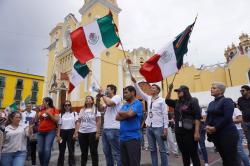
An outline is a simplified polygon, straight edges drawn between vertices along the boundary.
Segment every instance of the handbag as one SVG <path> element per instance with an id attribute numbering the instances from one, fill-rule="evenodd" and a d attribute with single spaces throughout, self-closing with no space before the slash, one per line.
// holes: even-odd
<path id="1" fill-rule="evenodd" d="M 182 119 L 183 127 L 184 129 L 188 130 L 192 130 L 194 126 L 193 121 L 193 119 L 188 118 L 184 118 Z"/>

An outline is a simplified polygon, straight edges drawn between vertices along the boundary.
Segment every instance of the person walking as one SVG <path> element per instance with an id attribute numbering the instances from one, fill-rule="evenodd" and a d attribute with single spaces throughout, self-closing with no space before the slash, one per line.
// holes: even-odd
<path id="1" fill-rule="evenodd" d="M 207 114 L 206 111 L 206 107 L 204 106 L 202 106 L 201 109 L 202 112 L 201 113 L 202 117 L 200 127 L 200 138 L 199 143 L 200 149 L 204 162 L 205 166 L 209 166 L 208 163 L 208 156 L 206 147 L 205 143 L 206 137 L 206 130 L 205 126 L 206 127 L 205 123 Z"/>
<path id="2" fill-rule="evenodd" d="M 57 166 L 64 166 L 64 159 L 65 155 L 66 145 L 67 143 L 68 151 L 68 165 L 71 166 L 75 166 L 74 146 L 74 141 L 75 141 L 73 137 L 75 132 L 75 128 L 78 118 L 78 116 L 76 112 L 73 112 L 71 104 L 72 103 L 68 100 L 66 100 L 62 105 L 62 107 L 60 111 L 58 124 L 57 133 L 57 141 L 59 145 L 59 155 L 58 159 Z"/>
<path id="3" fill-rule="evenodd" d="M 155 84 L 154 83 L 151 87 L 152 96 L 150 96 L 144 93 L 136 81 L 134 77 L 130 77 L 135 86 L 136 91 L 148 104 L 148 115 L 146 121 L 148 144 L 149 142 L 149 149 L 151 153 L 152 166 L 158 166 L 158 160 L 157 147 L 156 143 L 157 143 L 159 148 L 161 159 L 161 166 L 168 166 L 167 153 L 165 142 L 166 138 L 167 140 L 168 122 L 168 110 L 163 98 L 160 97 L 159 94 L 161 90 L 159 86 Z"/>
<path id="4" fill-rule="evenodd" d="M 74 137 L 78 136 L 81 152 L 81 166 L 85 166 L 87 165 L 88 155 L 88 151 L 90 148 L 90 152 L 92 161 L 92 166 L 98 166 L 98 146 L 100 134 L 101 120 L 101 115 L 99 111 L 97 109 L 94 103 L 94 98 L 91 96 L 87 96 L 85 100 L 85 102 L 84 106 L 80 111 L 79 116 L 79 120 L 78 120 Z"/>
<path id="5" fill-rule="evenodd" d="M 178 147 L 177 144 L 174 139 L 174 134 L 172 130 L 174 129 L 175 124 L 174 119 L 172 113 L 173 112 L 169 112 L 168 114 L 169 120 L 168 134 L 167 141 L 167 147 L 168 153 L 167 151 L 168 156 L 170 153 L 168 152 L 172 152 L 175 156 L 176 158 L 180 158 L 179 157 Z"/>
<path id="6" fill-rule="evenodd" d="M 0 162 L 2 166 L 24 166 L 27 155 L 27 137 L 31 135 L 32 133 L 32 127 L 22 123 L 21 122 L 22 117 L 20 112 L 14 111 L 16 112 L 12 112 L 8 115 L 8 119 L 4 133 L 3 140 L 1 161 Z"/>
<path id="7" fill-rule="evenodd" d="M 53 145 L 54 139 L 56 135 L 56 129 L 59 117 L 59 111 L 54 107 L 52 98 L 46 97 L 43 100 L 43 107 L 45 108 L 39 111 L 39 108 L 36 114 L 36 117 L 39 122 L 38 125 L 38 133 L 37 137 L 38 145 L 38 151 L 40 163 L 41 166 L 48 166 L 50 160 L 52 147 Z"/>
<path id="8" fill-rule="evenodd" d="M 211 94 L 214 98 L 214 100 L 213 101 L 209 103 L 207 111 L 206 127 L 206 131 L 208 136 L 208 141 L 213 142 L 222 159 L 223 163 L 223 166 L 240 166 L 239 157 L 237 151 L 237 145 L 239 138 L 238 132 L 236 127 L 233 122 L 232 118 L 234 110 L 234 104 L 232 100 L 232 99 L 224 97 L 224 93 L 226 89 L 225 85 L 222 83 L 216 82 L 212 84 L 211 90 Z"/>
<path id="9" fill-rule="evenodd" d="M 126 101 L 126 102 L 118 113 L 116 117 L 116 120 L 120 121 L 120 141 L 121 157 L 122 165 L 125 166 L 140 166 L 141 152 L 141 123 L 143 115 L 143 108 L 142 103 L 138 100 L 136 98 L 136 91 L 134 87 L 132 86 L 127 86 L 124 90 L 123 94 Z"/>
<path id="10" fill-rule="evenodd" d="M 171 93 L 173 89 L 173 84 L 170 84 L 169 87 L 168 93 L 165 101 L 168 106 L 174 108 L 175 131 L 177 144 L 182 154 L 182 158 L 184 166 L 190 166 L 190 158 L 192 161 L 193 166 L 201 166 L 200 161 L 198 153 L 198 142 L 200 138 L 199 130 L 200 126 L 201 113 L 200 108 L 198 102 L 198 100 L 194 98 L 190 95 L 189 89 L 187 86 L 183 85 L 173 91 L 177 92 L 178 99 L 176 100 L 171 99 Z"/>
<path id="11" fill-rule="evenodd" d="M 238 99 L 237 103 L 240 110 L 241 110 L 242 114 L 243 121 L 242 126 L 245 132 L 247 141 L 248 148 L 249 154 L 250 152 L 250 87 L 247 85 L 242 85 L 241 88 L 240 92 L 242 96 L 238 98 Z M 250 155 L 249 156 L 250 158 Z"/>
<path id="12" fill-rule="evenodd" d="M 250 166 L 250 164 L 249 159 L 244 150 L 244 148 L 242 144 L 243 136 L 243 130 L 241 126 L 242 120 L 242 112 L 237 108 L 237 104 L 235 103 L 234 102 L 235 109 L 234 107 L 233 117 L 232 117 L 237 129 L 238 130 L 239 138 L 237 145 L 238 153 L 239 156 L 244 165 L 245 166 Z"/>
<path id="13" fill-rule="evenodd" d="M 36 153 L 37 139 L 35 135 L 36 134 L 34 130 L 33 132 L 33 136 L 31 137 L 27 137 L 27 158 L 28 160 L 29 156 L 31 157 L 31 161 L 32 165 L 36 165 Z M 32 104 L 30 102 L 25 104 L 26 108 L 24 112 L 22 114 L 22 121 L 23 123 L 28 125 L 31 124 L 35 124 L 35 121 L 36 111 L 32 110 Z"/>
<path id="14" fill-rule="evenodd" d="M 103 151 L 106 159 L 106 165 L 109 166 L 114 166 L 115 162 L 117 163 L 117 166 L 121 166 L 120 151 L 120 143 L 119 139 L 120 131 L 119 132 L 120 125 L 119 121 L 116 120 L 116 116 L 119 109 L 120 111 L 121 104 L 121 100 L 122 100 L 121 96 L 117 95 L 116 96 L 117 89 L 115 85 L 111 84 L 108 84 L 105 93 L 101 90 L 100 90 L 98 95 L 97 96 L 97 104 L 98 110 L 104 112 L 104 122 L 102 134 Z M 100 98 L 102 98 L 105 105 L 100 104 Z"/>

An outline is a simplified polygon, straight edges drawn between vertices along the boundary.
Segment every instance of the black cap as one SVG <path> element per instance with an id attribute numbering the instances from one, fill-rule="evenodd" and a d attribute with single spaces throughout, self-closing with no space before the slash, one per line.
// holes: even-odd
<path id="1" fill-rule="evenodd" d="M 189 91 L 189 88 L 187 86 L 183 85 L 182 84 L 179 88 L 174 90 L 176 92 L 180 92 Z"/>

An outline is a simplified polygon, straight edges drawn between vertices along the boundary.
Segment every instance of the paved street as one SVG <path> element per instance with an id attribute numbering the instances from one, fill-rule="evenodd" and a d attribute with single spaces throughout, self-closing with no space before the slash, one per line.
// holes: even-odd
<path id="1" fill-rule="evenodd" d="M 222 164 L 219 156 L 218 153 L 214 153 L 213 148 L 209 147 L 208 150 L 209 160 L 210 166 L 221 166 Z M 151 164 L 150 152 L 148 151 L 143 150 L 142 152 L 141 165 L 144 166 L 150 166 Z M 169 162 L 169 166 L 182 166 L 181 157 L 177 158 L 175 158 L 175 156 L 171 154 L 170 155 L 168 158 Z M 55 166 L 57 162 L 58 152 L 57 148 L 57 144 L 55 144 L 54 149 L 56 149 L 52 152 L 51 163 L 50 161 L 50 166 Z M 99 149 L 99 165 L 101 166 L 105 166 L 105 159 L 102 149 L 101 141 L 100 140 Z M 77 165 L 81 166 L 80 165 L 80 150 L 79 146 L 76 146 L 76 151 L 75 156 L 76 154 L 76 159 Z M 89 156 L 88 166 L 91 166 L 91 160 Z M 26 166 L 31 166 L 29 161 L 27 164 L 26 162 Z M 67 165 L 67 161 L 65 160 L 65 166 Z M 66 151 L 66 155 L 65 159 L 68 159 L 67 158 L 67 153 Z M 37 159 L 38 161 L 38 158 Z"/>

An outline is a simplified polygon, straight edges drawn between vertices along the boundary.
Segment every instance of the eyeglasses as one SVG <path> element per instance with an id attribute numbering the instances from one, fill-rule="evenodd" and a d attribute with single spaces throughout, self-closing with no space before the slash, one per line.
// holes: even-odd
<path id="1" fill-rule="evenodd" d="M 70 105 L 72 104 L 66 104 L 63 106 L 68 107 L 72 106 Z"/>

